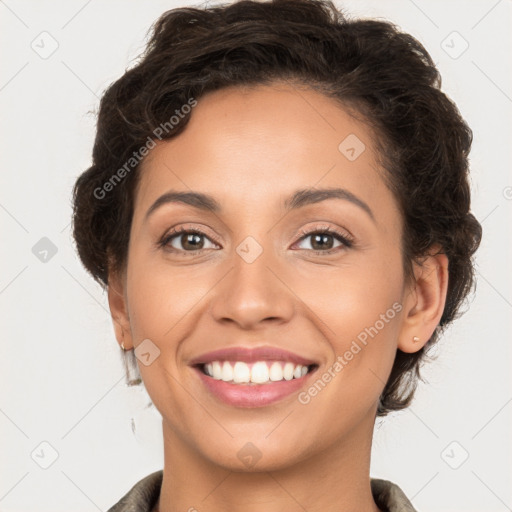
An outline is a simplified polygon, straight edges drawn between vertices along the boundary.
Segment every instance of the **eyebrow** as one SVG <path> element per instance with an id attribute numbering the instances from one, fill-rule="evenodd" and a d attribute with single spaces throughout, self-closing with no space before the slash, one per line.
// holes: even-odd
<path id="1" fill-rule="evenodd" d="M 284 202 L 284 206 L 287 211 L 298 209 L 307 205 L 314 204 L 330 199 L 339 199 L 348 201 L 364 210 L 374 222 L 375 218 L 374 215 L 368 204 L 346 189 L 338 188 L 325 188 L 323 189 L 301 189 L 296 191 L 288 198 Z M 180 203 L 188 205 L 198 209 L 215 213 L 219 213 L 222 209 L 220 203 L 211 196 L 203 193 L 195 192 L 187 192 L 169 191 L 158 198 L 151 206 L 148 210 L 145 216 L 146 220 L 152 213 L 164 204 L 175 203 Z"/>

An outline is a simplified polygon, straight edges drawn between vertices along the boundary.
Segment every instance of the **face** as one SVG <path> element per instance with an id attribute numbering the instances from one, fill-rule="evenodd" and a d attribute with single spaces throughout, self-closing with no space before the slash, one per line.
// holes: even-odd
<path id="1" fill-rule="evenodd" d="M 246 89 L 230 88 L 210 93 L 200 99 L 185 130 L 177 138 L 157 144 L 144 162 L 136 195 L 126 271 L 119 285 L 124 304 L 130 347 L 147 354 L 137 360 L 146 389 L 163 418 L 165 442 L 182 446 L 205 462 L 243 471 L 252 456 L 260 470 L 286 467 L 353 441 L 356 432 L 373 425 L 377 403 L 391 369 L 404 322 L 403 301 L 407 294 L 401 255 L 402 220 L 395 198 L 383 181 L 369 128 L 351 118 L 341 106 L 320 93 L 283 84 Z"/>

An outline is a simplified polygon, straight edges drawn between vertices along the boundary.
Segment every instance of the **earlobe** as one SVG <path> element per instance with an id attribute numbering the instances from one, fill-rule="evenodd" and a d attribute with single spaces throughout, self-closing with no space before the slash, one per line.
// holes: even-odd
<path id="1" fill-rule="evenodd" d="M 405 301 L 403 322 L 398 341 L 398 348 L 405 353 L 414 353 L 421 349 L 431 337 L 441 319 L 445 306 L 448 287 L 448 259 L 446 254 L 439 252 L 439 247 L 434 247 L 428 256 L 421 263 L 415 263 L 414 281 L 411 285 Z"/>
<path id="2" fill-rule="evenodd" d="M 118 342 L 123 350 L 130 350 L 133 346 L 131 335 L 130 323 L 127 308 L 126 300 L 124 295 L 121 281 L 116 275 L 112 275 L 109 279 L 107 290 L 108 299 L 115 335 Z"/>

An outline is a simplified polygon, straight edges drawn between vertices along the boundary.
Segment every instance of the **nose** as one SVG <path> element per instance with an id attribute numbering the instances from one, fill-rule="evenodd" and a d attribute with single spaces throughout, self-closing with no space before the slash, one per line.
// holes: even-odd
<path id="1" fill-rule="evenodd" d="M 270 251 L 265 251 L 253 261 L 247 260 L 235 252 L 232 261 L 232 268 L 216 287 L 209 310 L 217 322 L 235 324 L 240 328 L 245 330 L 256 329 L 264 327 L 270 322 L 277 324 L 289 322 L 294 313 L 294 295 L 286 283 L 287 279 L 281 265 L 270 255 Z"/>

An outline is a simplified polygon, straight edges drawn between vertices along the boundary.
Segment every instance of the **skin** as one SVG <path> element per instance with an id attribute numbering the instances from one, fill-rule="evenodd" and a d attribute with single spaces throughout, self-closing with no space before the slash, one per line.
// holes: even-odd
<path id="1" fill-rule="evenodd" d="M 378 400 L 390 373 L 397 347 L 406 352 L 419 351 L 440 321 L 447 291 L 447 257 L 442 254 L 427 256 L 421 267 L 415 264 L 413 281 L 404 280 L 401 249 L 402 218 L 393 194 L 385 185 L 372 143 L 372 130 L 352 118 L 338 103 L 310 89 L 275 82 L 272 86 L 222 89 L 200 98 L 186 129 L 176 138 L 159 143 L 144 161 L 136 195 L 126 271 L 110 277 L 108 294 L 117 340 L 130 350 L 149 338 L 161 352 L 149 366 L 137 362 L 147 391 L 163 418 L 164 452 L 164 476 L 158 510 L 164 512 L 192 510 L 225 511 L 379 511 L 371 493 L 369 473 L 372 436 Z M 403 307 L 308 404 L 300 404 L 295 393 L 273 405 L 255 409 L 229 406 L 211 395 L 188 364 L 191 359 L 212 350 L 236 346 L 274 345 L 319 362 L 318 375 L 325 373 L 366 327 L 371 326 L 397 302 Z M 373 218 L 361 207 L 344 199 L 330 199 L 287 212 L 282 204 L 297 188 L 344 188 L 369 205 Z M 180 203 L 165 203 L 146 218 L 147 209 L 163 194 L 171 190 L 206 192 L 223 206 L 220 212 L 205 211 Z M 201 229 L 200 254 L 179 234 L 163 249 L 157 243 L 172 227 Z M 301 230 L 314 232 L 318 225 L 331 227 L 352 238 L 353 247 L 345 247 L 336 237 L 326 239 L 328 247 L 315 244 L 314 236 L 303 236 Z M 337 147 L 350 134 L 355 134 L 367 148 L 352 162 Z M 247 236 L 252 236 L 264 251 L 249 264 L 235 250 Z M 236 453 L 250 441 L 262 456 L 253 467 L 247 467 Z"/>

